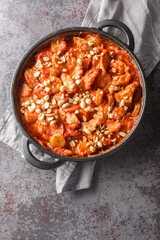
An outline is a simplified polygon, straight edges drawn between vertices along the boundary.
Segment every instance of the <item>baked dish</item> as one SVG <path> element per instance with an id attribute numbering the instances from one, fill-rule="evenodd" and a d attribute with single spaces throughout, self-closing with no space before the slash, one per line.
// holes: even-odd
<path id="1" fill-rule="evenodd" d="M 63 156 L 78 157 L 96 155 L 106 152 L 120 144 L 131 132 L 140 114 L 142 99 L 142 94 L 141 77 L 135 63 L 127 52 L 109 40 L 103 39 L 97 34 L 91 34 L 88 32 L 82 32 L 54 40 L 34 56 L 33 60 L 24 71 L 24 76 L 21 81 L 18 93 L 18 99 L 22 122 L 30 135 L 41 145 L 46 149 Z"/>

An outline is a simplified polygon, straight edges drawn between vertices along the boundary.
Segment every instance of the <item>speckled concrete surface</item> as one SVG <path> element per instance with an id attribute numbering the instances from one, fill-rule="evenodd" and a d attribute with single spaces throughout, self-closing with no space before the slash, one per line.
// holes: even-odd
<path id="1" fill-rule="evenodd" d="M 160 63 L 147 80 L 147 86 L 148 92 L 147 105 L 144 118 L 139 130 L 131 141 L 122 149 L 113 155 L 109 160 L 97 162 L 91 189 L 82 191 L 63 193 L 57 196 L 55 188 L 55 172 L 38 170 L 30 165 L 16 152 L 12 150 L 4 144 L 0 142 L 0 240 L 71 240 L 156 240 L 160 239 L 160 125 L 160 106 L 159 102 L 160 86 Z M 79 26 L 83 19 L 89 0 L 43 0 L 39 1 L 29 0 L 0 0 L 0 82 L 0 118 L 9 104 L 9 90 L 12 76 L 18 61 L 29 46 L 44 35 L 61 28 L 72 26 Z"/>

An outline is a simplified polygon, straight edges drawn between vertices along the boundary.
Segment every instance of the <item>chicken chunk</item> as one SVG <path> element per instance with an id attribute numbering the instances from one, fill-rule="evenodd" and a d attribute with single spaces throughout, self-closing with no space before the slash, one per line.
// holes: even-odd
<path id="1" fill-rule="evenodd" d="M 119 131 L 122 126 L 123 125 L 119 122 L 117 122 L 113 120 L 107 120 L 107 127 L 110 133 L 113 133 Z"/>
<path id="2" fill-rule="evenodd" d="M 87 71 L 84 77 L 84 87 L 87 91 L 88 90 L 92 87 L 91 86 L 98 75 L 99 75 L 100 71 L 99 69 L 91 69 Z"/>
<path id="3" fill-rule="evenodd" d="M 66 113 L 66 119 L 67 125 L 68 123 L 70 127 L 74 129 L 78 128 L 80 126 L 80 122 L 76 115 L 73 113 Z"/>
<path id="4" fill-rule="evenodd" d="M 35 76 L 34 78 L 34 73 L 33 69 L 28 69 L 30 68 L 26 69 L 24 76 L 25 76 L 25 79 L 28 83 L 31 88 L 34 88 L 39 82 L 39 81 Z"/>
<path id="5" fill-rule="evenodd" d="M 112 85 L 115 86 L 124 86 L 128 85 L 131 79 L 131 75 L 129 74 L 126 74 L 122 75 L 113 77 Z"/>
<path id="6" fill-rule="evenodd" d="M 130 84 L 123 90 L 115 93 L 115 97 L 117 103 L 118 101 L 118 103 L 121 102 L 121 101 L 123 98 L 125 103 L 130 103 L 128 104 L 132 103 L 133 99 L 133 96 L 136 89 L 139 85 L 139 83 L 138 82 L 134 82 Z"/>
<path id="7" fill-rule="evenodd" d="M 74 82 L 74 81 L 71 76 L 66 73 L 62 73 L 60 77 L 64 85 L 69 93 L 76 92 L 77 88 Z"/>

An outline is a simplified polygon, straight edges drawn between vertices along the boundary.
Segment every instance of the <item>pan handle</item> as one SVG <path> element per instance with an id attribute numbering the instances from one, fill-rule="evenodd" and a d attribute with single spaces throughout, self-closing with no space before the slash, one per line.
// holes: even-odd
<path id="1" fill-rule="evenodd" d="M 29 145 L 31 144 L 30 140 L 23 136 L 22 141 L 22 152 L 25 158 L 29 163 L 38 168 L 45 170 L 49 170 L 54 169 L 59 167 L 65 163 L 66 162 L 60 159 L 57 160 L 59 161 L 52 162 L 48 163 L 50 162 L 44 162 L 39 160 L 35 157 L 33 155 L 30 150 Z"/>
<path id="2" fill-rule="evenodd" d="M 130 49 L 130 50 L 134 51 L 134 48 L 135 44 L 133 35 L 130 29 L 123 23 L 117 20 L 107 19 L 102 21 L 101 21 L 97 23 L 95 27 L 100 30 L 101 30 L 106 27 L 114 27 L 120 29 L 126 36 L 128 41 L 128 45 Z"/>

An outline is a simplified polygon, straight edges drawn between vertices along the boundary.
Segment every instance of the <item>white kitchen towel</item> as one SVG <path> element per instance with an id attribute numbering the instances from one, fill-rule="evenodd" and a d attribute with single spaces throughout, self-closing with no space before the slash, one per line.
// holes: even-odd
<path id="1" fill-rule="evenodd" d="M 119 20 L 123 22 L 130 28 L 133 33 L 135 40 L 135 53 L 139 59 L 145 71 L 146 75 L 150 73 L 159 61 L 160 59 L 160 16 L 159 12 L 160 6 L 160 1 L 144 0 L 91 0 L 86 15 L 82 24 L 82 26 L 86 26 L 93 27 L 99 21 L 107 19 L 114 19 Z M 56 188 L 58 194 L 65 191 L 73 191 L 88 188 L 90 187 L 95 164 L 95 162 L 75 163 L 68 162 L 57 169 L 56 176 Z M 17 151 L 21 152 L 21 146 L 22 134 L 19 129 L 14 117 L 10 105 L 4 115 L 0 121 L 0 140 L 2 141 Z M 48 156 L 39 152 L 35 147 L 32 147 L 32 150 L 36 156 L 38 156 L 40 160 L 49 158 Z M 124 37 L 120 32 L 120 31 L 109 29 L 106 31 L 108 31 L 120 38 L 121 40 L 126 41 Z"/>

